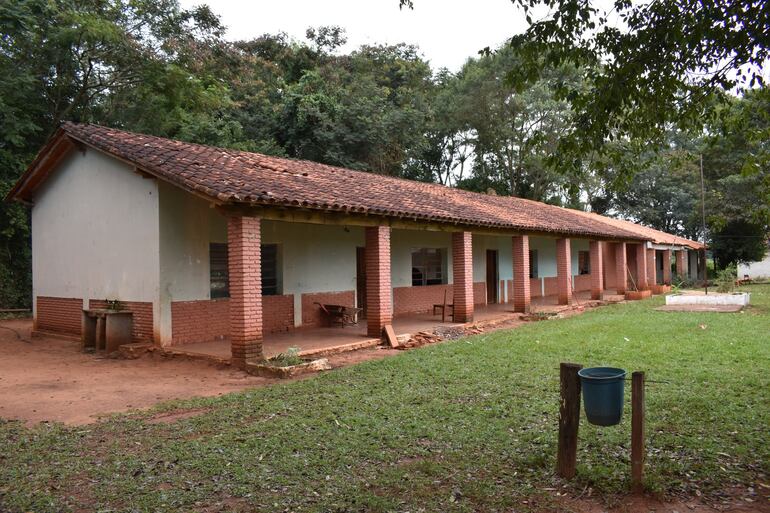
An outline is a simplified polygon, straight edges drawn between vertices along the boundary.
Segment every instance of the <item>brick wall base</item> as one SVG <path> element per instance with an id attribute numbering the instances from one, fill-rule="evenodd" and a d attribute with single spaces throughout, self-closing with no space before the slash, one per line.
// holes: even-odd
<path id="1" fill-rule="evenodd" d="M 38 296 L 36 302 L 37 306 L 35 323 L 36 329 L 49 331 L 66 334 L 79 336 L 81 332 L 82 313 L 83 303 L 82 299 L 76 298 L 62 298 L 56 297 Z"/>
<path id="2" fill-rule="evenodd" d="M 172 328 L 172 345 L 227 339 L 230 335 L 229 299 L 208 300 L 171 302 Z M 263 316 L 263 332 L 270 333 L 288 331 L 294 329 L 294 308 L 293 295 L 262 296 Z"/>
<path id="3" fill-rule="evenodd" d="M 394 315 L 416 314 L 430 312 L 435 304 L 442 304 L 444 300 L 444 293 L 446 290 L 447 304 L 453 304 L 453 285 L 449 284 L 441 285 L 416 286 L 412 287 L 397 287 L 393 289 Z M 473 282 L 474 305 L 486 304 L 486 282 Z"/>
<path id="4" fill-rule="evenodd" d="M 587 291 L 591 290 L 591 274 L 585 274 L 583 275 L 577 275 L 573 276 L 573 282 L 575 291 Z"/>
<path id="5" fill-rule="evenodd" d="M 353 307 L 355 304 L 355 291 L 352 290 L 348 291 L 327 292 L 311 293 L 305 293 L 301 295 L 302 323 L 302 327 L 325 326 L 327 323 L 322 311 L 316 302 L 324 304 L 332 304 Z"/>
<path id="6" fill-rule="evenodd" d="M 133 316 L 133 323 L 132 338 L 134 342 L 149 341 L 154 341 L 153 330 L 153 306 L 152 302 L 120 301 L 124 306 L 124 310 L 132 312 Z M 107 309 L 107 303 L 105 300 L 89 299 L 89 309 Z"/>

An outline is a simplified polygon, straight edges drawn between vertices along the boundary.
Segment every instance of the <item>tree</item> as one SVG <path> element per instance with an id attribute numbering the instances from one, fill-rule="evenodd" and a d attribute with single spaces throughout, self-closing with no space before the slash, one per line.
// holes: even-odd
<path id="1" fill-rule="evenodd" d="M 670 128 L 702 127 L 712 109 L 714 95 L 737 87 L 755 87 L 763 84 L 763 69 L 770 55 L 770 5 L 764 0 L 731 1 L 667 0 L 648 2 L 614 1 L 608 9 L 601 9 L 588 0 L 512 0 L 523 10 L 529 26 L 524 33 L 512 36 L 510 43 L 520 57 L 517 66 L 509 68 L 508 79 L 519 88 L 538 79 L 542 69 L 557 68 L 564 65 L 589 66 L 586 89 L 566 87 L 560 91 L 561 98 L 569 101 L 578 116 L 578 129 L 561 139 L 554 159 L 561 166 L 581 167 L 583 159 L 605 151 L 607 141 L 622 139 L 661 143 Z M 412 7 L 412 0 L 400 0 L 400 7 Z M 548 14 L 536 19 L 544 11 Z"/>
<path id="2" fill-rule="evenodd" d="M 109 107 L 111 101 L 168 68 L 168 63 L 184 58 L 183 49 L 216 40 L 221 32 L 219 22 L 206 7 L 183 11 L 174 0 L 57 0 L 21 0 L 0 3 L 0 117 L 2 136 L 0 143 L 0 194 L 4 196 L 37 151 L 63 120 L 99 121 L 112 119 Z M 28 214 L 21 206 L 2 203 L 0 207 L 0 305 L 29 306 L 31 282 Z"/>
<path id="3" fill-rule="evenodd" d="M 770 232 L 770 134 L 770 90 L 762 88 L 749 92 L 740 99 L 729 99 L 724 104 L 719 123 L 712 127 L 703 147 L 704 172 L 707 182 L 707 196 L 706 207 L 711 241 L 717 262 L 721 267 L 740 261 L 761 260 Z"/>
<path id="4" fill-rule="evenodd" d="M 626 184 L 614 186 L 613 207 L 615 211 L 632 220 L 659 230 L 697 240 L 702 236 L 700 206 L 700 177 L 698 165 L 698 157 L 703 139 L 686 132 L 671 131 L 666 137 L 666 144 L 660 148 L 652 148 L 641 155 L 642 162 L 637 163 L 644 171 L 633 176 Z"/>

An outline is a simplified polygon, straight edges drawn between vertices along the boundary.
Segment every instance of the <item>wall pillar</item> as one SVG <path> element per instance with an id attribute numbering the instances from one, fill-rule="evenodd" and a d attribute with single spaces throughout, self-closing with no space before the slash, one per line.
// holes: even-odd
<path id="1" fill-rule="evenodd" d="M 392 323 L 391 251 L 391 229 L 387 226 L 365 227 L 365 254 L 366 278 L 367 334 L 371 337 L 381 337 L 384 326 Z"/>
<path id="2" fill-rule="evenodd" d="M 233 365 L 243 367 L 248 359 L 263 359 L 262 344 L 263 339 L 262 324 L 261 256 L 260 218 L 255 217 L 233 216 L 228 218 L 227 228 L 228 244 L 228 264 L 230 299 L 229 304 L 231 332 L 231 356 Z"/>
<path id="3" fill-rule="evenodd" d="M 646 253 L 647 269 L 647 275 L 648 285 L 651 287 L 657 284 L 656 250 L 654 248 L 649 248 Z"/>
<path id="4" fill-rule="evenodd" d="M 572 278 L 570 238 L 562 238 L 556 240 L 557 275 L 558 297 L 558 304 L 563 305 L 569 305 L 572 301 Z"/>
<path id="5" fill-rule="evenodd" d="M 589 241 L 591 283 L 591 300 L 599 300 L 603 299 L 604 291 L 604 279 L 603 250 L 601 241 Z"/>
<path id="6" fill-rule="evenodd" d="M 636 263 L 637 285 L 637 290 L 641 291 L 650 289 L 650 284 L 648 281 L 646 243 L 640 243 L 636 245 Z"/>
<path id="7" fill-rule="evenodd" d="M 663 262 L 663 284 L 667 285 L 671 284 L 671 249 L 667 249 L 662 252 Z"/>
<path id="8" fill-rule="evenodd" d="M 676 260 L 676 273 L 680 280 L 686 278 L 686 250 L 682 249 L 677 251 L 675 256 Z"/>
<path id="9" fill-rule="evenodd" d="M 626 243 L 620 242 L 615 244 L 616 274 L 616 284 L 617 294 L 624 295 L 627 289 L 627 268 L 626 247 Z"/>
<path id="10" fill-rule="evenodd" d="M 452 232 L 453 267 L 453 321 L 458 322 L 469 322 L 473 320 L 474 308 L 473 279 L 472 238 L 472 232 Z"/>
<path id="11" fill-rule="evenodd" d="M 512 236 L 512 254 L 513 276 L 513 303 L 515 312 L 528 313 L 530 310 L 530 272 L 529 249 L 529 240 L 527 235 Z"/>

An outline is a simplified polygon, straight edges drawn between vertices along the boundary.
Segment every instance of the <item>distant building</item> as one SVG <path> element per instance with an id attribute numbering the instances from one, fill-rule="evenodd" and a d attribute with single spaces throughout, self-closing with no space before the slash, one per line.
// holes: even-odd
<path id="1" fill-rule="evenodd" d="M 739 279 L 747 278 L 747 277 L 753 280 L 760 279 L 770 279 L 770 240 L 768 240 L 768 249 L 763 260 L 757 262 L 753 262 L 745 264 L 738 264 L 737 273 Z"/>

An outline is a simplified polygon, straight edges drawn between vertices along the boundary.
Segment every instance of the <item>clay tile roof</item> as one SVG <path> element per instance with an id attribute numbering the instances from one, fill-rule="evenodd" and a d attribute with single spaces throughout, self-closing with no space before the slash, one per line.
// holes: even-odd
<path id="1" fill-rule="evenodd" d="M 619 228 L 634 232 L 650 240 L 656 244 L 664 245 L 679 246 L 697 250 L 705 247 L 703 243 L 674 235 L 642 225 L 625 220 L 603 216 L 598 214 L 575 210 L 577 214 L 589 217 Z"/>
<path id="2" fill-rule="evenodd" d="M 624 227 L 579 214 L 572 210 L 524 199 L 475 193 L 433 184 L 407 180 L 310 162 L 200 145 L 87 124 L 64 123 L 55 138 L 63 135 L 135 165 L 139 169 L 187 190 L 224 205 L 259 205 L 304 208 L 308 209 L 401 218 L 467 226 L 509 229 L 519 231 L 588 236 L 604 239 L 649 240 L 648 236 Z M 27 183 L 39 183 L 29 179 L 45 148 L 10 193 L 9 198 L 24 199 L 30 197 L 31 191 L 25 189 Z"/>

